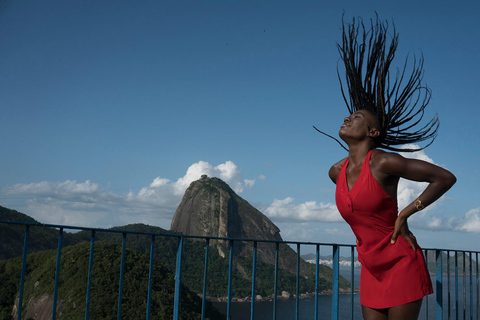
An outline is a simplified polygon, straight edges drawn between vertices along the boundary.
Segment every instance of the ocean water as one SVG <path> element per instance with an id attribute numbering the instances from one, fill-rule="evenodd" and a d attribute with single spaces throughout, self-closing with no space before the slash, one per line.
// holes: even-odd
<path id="1" fill-rule="evenodd" d="M 294 297 L 289 299 L 281 299 L 277 300 L 277 320 L 291 320 L 295 319 L 296 301 Z M 312 298 L 304 298 L 299 300 L 299 320 L 309 320 L 314 319 L 315 304 L 313 296 Z M 231 304 L 231 320 L 250 320 L 250 303 L 235 302 Z M 255 319 L 264 320 L 273 319 L 273 301 L 262 301 L 255 303 L 255 312 L 254 310 Z M 319 298 L 318 309 L 319 319 L 331 319 L 331 295 L 321 295 Z M 339 311 L 339 319 L 350 319 L 350 295 L 341 295 L 339 299 L 340 306 Z M 359 295 L 354 295 L 354 319 L 362 320 L 359 299 Z M 219 310 L 226 314 L 226 303 L 213 303 Z"/>
<path id="2" fill-rule="evenodd" d="M 469 278 L 467 275 L 465 289 L 466 293 L 466 297 L 463 296 L 463 277 L 459 275 L 458 302 L 455 293 L 455 280 L 453 276 L 450 276 L 450 298 L 447 289 L 447 275 L 443 277 L 444 294 L 443 301 L 444 307 L 443 309 L 444 319 L 449 319 L 448 314 L 450 313 L 450 319 L 455 319 L 458 312 L 458 319 L 470 319 L 471 310 L 470 307 L 470 289 Z M 277 299 L 277 320 L 292 320 L 296 319 L 295 315 L 296 305 L 296 298 Z M 251 319 L 251 302 L 231 302 L 231 320 L 247 320 Z M 299 320 L 315 320 L 315 300 L 313 296 L 308 298 L 303 298 L 299 300 Z M 423 299 L 423 304 L 420 313 L 419 320 L 423 320 L 436 319 L 436 297 L 435 293 Z M 256 301 L 254 309 L 254 319 L 263 320 L 273 319 L 273 301 Z M 318 299 L 318 319 L 331 319 L 331 307 L 332 299 L 331 295 L 320 295 Z M 339 319 L 344 320 L 352 319 L 351 310 L 351 298 L 350 294 L 339 295 Z M 363 320 L 359 295 L 355 293 L 353 303 L 353 320 Z M 477 292 L 476 281 L 474 277 L 472 286 L 473 310 L 472 315 L 472 319 L 476 319 L 477 315 Z M 225 314 L 227 310 L 227 303 L 220 302 L 212 304 Z M 350 268 L 341 268 L 340 273 L 349 280 L 350 278 Z M 359 287 L 360 269 L 355 269 L 355 285 Z M 432 276 L 432 281 L 435 290 L 435 283 L 436 279 Z M 448 301 L 450 301 L 450 310 L 448 310 Z"/>

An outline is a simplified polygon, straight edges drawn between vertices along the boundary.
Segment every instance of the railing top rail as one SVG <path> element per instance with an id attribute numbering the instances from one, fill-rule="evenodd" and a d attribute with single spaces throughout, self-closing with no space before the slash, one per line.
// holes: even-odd
<path id="1" fill-rule="evenodd" d="M 437 248 L 426 248 L 422 247 L 422 250 L 434 251 L 439 250 L 445 252 L 451 252 L 468 253 L 480 253 L 480 251 L 468 250 L 459 249 L 455 249 Z"/>
<path id="2" fill-rule="evenodd" d="M 286 240 L 280 241 L 276 240 L 256 239 L 222 237 L 208 236 L 186 235 L 174 233 L 151 232 L 116 229 L 111 229 L 65 225 L 53 224 L 48 224 L 36 222 L 31 222 L 7 220 L 0 220 L 0 223 L 22 225 L 26 225 L 40 227 L 76 230 L 87 231 L 103 232 L 127 234 L 147 235 L 152 236 L 180 237 L 194 239 L 216 240 L 235 241 L 261 242 L 264 243 L 281 243 L 286 244 L 315 245 L 328 246 L 351 247 L 356 247 L 356 245 L 350 244 L 328 243 L 297 241 L 290 241 Z M 439 248 L 421 248 L 424 250 L 433 251 L 435 250 L 460 252 L 469 253 L 480 253 L 480 251 Z"/>
<path id="3" fill-rule="evenodd" d="M 355 245 L 349 244 L 329 243 L 325 243 L 294 241 L 284 241 L 260 239 L 239 238 L 208 236 L 186 235 L 175 233 L 150 232 L 144 231 L 137 231 L 117 229 L 111 229 L 87 227 L 73 226 L 69 225 L 47 224 L 43 223 L 27 222 L 8 220 L 0 220 L 0 223 L 22 225 L 51 228 L 58 228 L 76 230 L 89 231 L 133 234 L 174 237 L 181 238 L 179 237 L 197 239 L 222 240 L 245 241 L 254 242 L 277 243 L 311 245 L 323 245 L 334 246 L 355 247 Z"/>

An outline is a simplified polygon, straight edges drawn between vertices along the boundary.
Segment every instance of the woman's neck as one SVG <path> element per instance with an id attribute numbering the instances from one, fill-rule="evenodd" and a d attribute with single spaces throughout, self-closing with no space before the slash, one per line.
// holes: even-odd
<path id="1" fill-rule="evenodd" d="M 367 154 L 372 148 L 370 144 L 355 144 L 357 145 L 349 146 L 349 164 L 351 164 L 354 166 L 361 165 L 365 159 Z"/>

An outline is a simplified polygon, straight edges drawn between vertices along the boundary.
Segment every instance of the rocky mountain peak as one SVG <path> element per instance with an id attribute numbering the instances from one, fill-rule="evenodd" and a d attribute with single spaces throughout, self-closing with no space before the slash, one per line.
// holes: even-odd
<path id="1" fill-rule="evenodd" d="M 282 241 L 279 228 L 267 217 L 234 192 L 225 182 L 218 178 L 210 178 L 204 175 L 201 179 L 192 182 L 185 192 L 184 196 L 176 211 L 171 224 L 171 231 L 178 232 L 188 235 L 210 236 L 232 238 L 268 240 Z M 295 274 L 297 261 L 297 255 L 287 244 L 281 243 L 279 247 L 279 267 Z M 274 264 L 276 245 L 272 243 L 261 243 L 257 246 L 257 255 L 260 260 L 269 264 Z M 234 253 L 247 257 L 252 257 L 253 247 L 253 241 L 245 242 L 235 241 L 233 249 Z M 226 257 L 230 248 L 230 241 L 221 241 L 211 240 L 211 244 L 216 247 L 220 256 Z M 302 260 L 301 274 L 304 275 L 306 268 L 306 263 Z"/>
<path id="2" fill-rule="evenodd" d="M 277 240 L 282 240 L 279 228 L 266 216 L 239 196 L 222 180 L 214 177 L 210 178 L 204 175 L 201 179 L 192 182 L 186 191 L 183 198 L 176 211 L 171 224 L 171 231 L 178 232 L 189 235 L 209 236 L 231 238 Z M 259 255 L 261 260 L 272 264 L 274 257 L 274 246 L 259 246 Z M 247 256 L 251 255 L 253 248 L 252 242 L 235 242 L 234 252 Z M 227 256 L 229 245 L 228 241 L 213 241 L 217 246 L 218 251 L 221 256 Z"/>
<path id="3" fill-rule="evenodd" d="M 171 230 L 177 232 L 190 235 L 213 236 L 235 238 L 257 239 L 282 240 L 277 227 L 263 214 L 235 193 L 223 180 L 214 177 L 210 178 L 204 175 L 200 179 L 192 182 L 186 191 L 181 202 L 178 207 L 172 220 L 171 226 Z"/>

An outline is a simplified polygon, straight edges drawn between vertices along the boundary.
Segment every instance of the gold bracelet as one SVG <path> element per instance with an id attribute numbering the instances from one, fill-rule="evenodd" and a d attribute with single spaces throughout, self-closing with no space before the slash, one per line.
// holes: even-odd
<path id="1" fill-rule="evenodd" d="M 420 211 L 426 207 L 424 206 L 419 198 L 417 198 L 414 202 L 414 204 L 417 210 Z"/>

